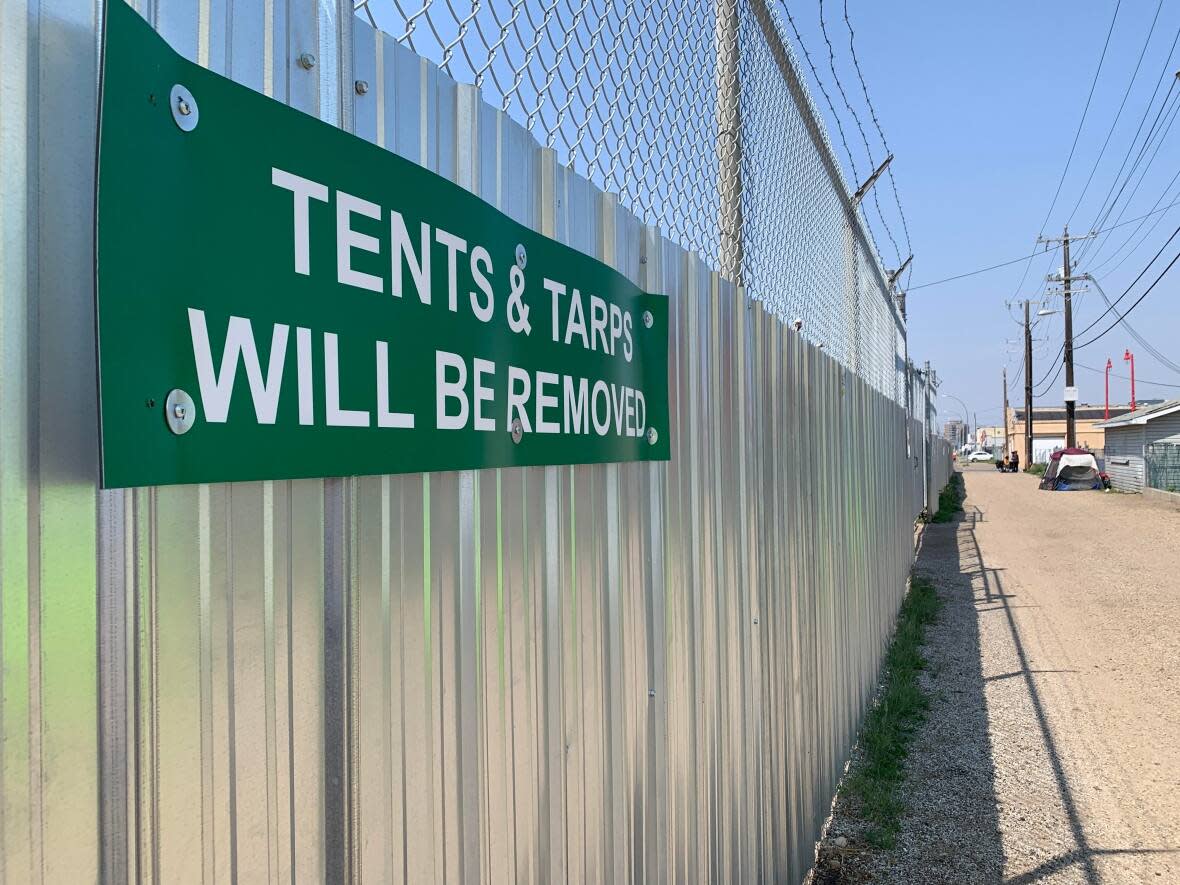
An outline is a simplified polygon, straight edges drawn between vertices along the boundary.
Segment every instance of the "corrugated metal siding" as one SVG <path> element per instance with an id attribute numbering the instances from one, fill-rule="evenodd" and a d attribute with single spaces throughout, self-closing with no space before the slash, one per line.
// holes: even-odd
<path id="1" fill-rule="evenodd" d="M 1141 492 L 1145 482 L 1144 451 L 1144 427 L 1140 425 L 1106 429 L 1104 449 L 1105 470 L 1110 478 L 1112 488 L 1124 492 Z"/>
<path id="2" fill-rule="evenodd" d="M 800 880 L 869 693 L 910 565 L 913 517 L 950 475 L 945 443 L 925 443 L 897 406 L 796 337 L 689 256 L 562 167 L 517 126 L 398 45 L 353 19 L 349 4 L 164 2 L 142 9 L 173 45 L 201 63 L 381 144 L 465 185 L 519 220 L 597 257 L 673 300 L 671 464 L 586 466 L 96 492 L 91 227 L 97 6 L 66 0 L 4 5 L 0 31 L 0 163 L 10 184 L 0 194 L 0 731 L 0 882 L 113 881 L 519 881 Z M 320 60 L 311 73 L 293 63 L 306 50 Z M 362 98 L 351 87 L 358 77 L 374 87 Z"/>
<path id="3" fill-rule="evenodd" d="M 1180 442 L 1180 411 L 1149 421 L 1144 426 L 1144 440 L 1145 444 L 1160 442 Z"/>

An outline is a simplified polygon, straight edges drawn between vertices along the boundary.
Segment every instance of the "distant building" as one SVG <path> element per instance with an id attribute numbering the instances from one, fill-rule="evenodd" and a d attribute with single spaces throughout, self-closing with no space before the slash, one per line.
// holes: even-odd
<path id="1" fill-rule="evenodd" d="M 944 424 L 943 433 L 944 439 L 956 448 L 963 446 L 968 443 L 968 428 L 960 419 L 951 419 Z"/>
<path id="2" fill-rule="evenodd" d="M 1098 426 L 1105 434 L 1105 468 L 1114 489 L 1127 492 L 1141 492 L 1146 485 L 1168 491 L 1180 490 L 1180 399 L 1142 406 Z M 1034 413 L 1034 432 L 1036 418 Z"/>
<path id="3" fill-rule="evenodd" d="M 976 433 L 976 445 L 980 448 L 990 450 L 1002 449 L 1005 441 L 1005 429 L 1001 426 L 985 426 L 977 428 Z"/>
<path id="4" fill-rule="evenodd" d="M 1053 451 L 1065 447 L 1066 429 L 1066 414 L 1064 405 L 1033 407 L 1033 463 L 1045 463 Z M 1078 403 L 1075 409 L 1075 430 L 1077 446 L 1101 453 L 1105 442 L 1105 431 L 1097 426 L 1104 420 L 1105 406 Z M 1026 432 L 1025 409 L 1009 406 L 1007 418 L 1009 440 L 1008 449 L 1017 451 L 1023 460 L 1026 452 L 1025 441 Z M 1129 405 L 1113 405 L 1109 406 L 1111 419 L 1126 414 L 1130 411 Z"/>

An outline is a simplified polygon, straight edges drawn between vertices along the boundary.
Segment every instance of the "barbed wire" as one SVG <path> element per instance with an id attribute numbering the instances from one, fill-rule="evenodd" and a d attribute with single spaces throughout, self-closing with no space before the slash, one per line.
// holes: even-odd
<path id="1" fill-rule="evenodd" d="M 795 53 L 779 11 L 791 14 L 775 0 L 727 0 L 721 3 L 682 4 L 664 0 L 468 0 L 359 0 L 355 13 L 458 81 L 475 84 L 485 98 L 558 153 L 559 160 L 679 244 L 746 285 L 747 292 L 785 320 L 803 319 L 803 334 L 893 398 L 902 400 L 904 337 L 866 214 L 849 202 L 850 191 L 819 114 L 802 85 Z M 819 78 L 855 182 L 859 173 L 835 106 Z M 815 76 L 815 67 L 792 23 L 796 40 Z M 875 191 L 874 207 L 888 229 Z M 887 232 L 900 261 L 900 250 L 891 230 Z M 871 157 L 866 131 L 856 119 Z"/>
<path id="2" fill-rule="evenodd" d="M 893 154 L 871 98 L 855 47 L 855 33 L 850 20 L 847 0 L 843 2 L 843 18 L 849 34 L 849 51 L 873 123 L 885 149 L 887 156 Z M 913 251 L 908 224 L 891 164 L 887 171 L 888 177 L 903 230 L 907 253 L 912 255 Z M 912 263 L 907 270 L 907 285 L 912 276 L 913 268 Z"/>

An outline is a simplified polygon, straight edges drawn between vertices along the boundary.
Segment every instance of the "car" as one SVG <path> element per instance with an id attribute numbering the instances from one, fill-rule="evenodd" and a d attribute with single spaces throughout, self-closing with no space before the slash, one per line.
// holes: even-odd
<path id="1" fill-rule="evenodd" d="M 968 459 L 969 462 L 989 462 L 994 460 L 994 456 L 989 452 L 982 450 L 975 450 L 969 454 Z"/>

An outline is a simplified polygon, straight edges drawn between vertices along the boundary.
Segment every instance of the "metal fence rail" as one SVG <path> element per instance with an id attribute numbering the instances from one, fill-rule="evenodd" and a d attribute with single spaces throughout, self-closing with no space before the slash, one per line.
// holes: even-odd
<path id="1" fill-rule="evenodd" d="M 328 4 L 145 2 L 140 10 L 182 53 L 255 89 L 349 129 L 468 187 L 518 220 L 600 259 L 672 301 L 672 462 L 98 491 L 96 473 L 91 226 L 98 33 L 93 3 L 49 0 L 27 7 L 5 6 L 0 27 L 0 157 L 9 183 L 0 200 L 0 882 L 571 881 L 799 881 L 868 697 L 911 563 L 913 522 L 951 469 L 945 442 L 931 438 L 929 397 L 913 391 L 920 418 L 784 325 L 779 318 L 538 146 L 530 132 L 397 42 Z"/>
<path id="2" fill-rule="evenodd" d="M 849 199 L 852 192 L 835 158 L 825 129 L 801 81 L 778 4 L 771 0 L 719 0 L 697 3 L 620 0 L 514 0 L 504 3 L 455 4 L 447 0 L 360 0 L 357 13 L 461 82 L 476 84 L 483 97 L 555 150 L 559 159 L 687 250 L 693 251 L 784 320 L 802 319 L 804 336 L 900 403 L 903 396 L 904 329 L 863 211 Z M 893 241 L 889 260 L 897 267 L 905 257 Z"/>
<path id="3" fill-rule="evenodd" d="M 1180 444 L 1172 443 L 1151 443 L 1145 447 L 1146 483 L 1149 487 L 1166 491 L 1180 491 Z"/>

